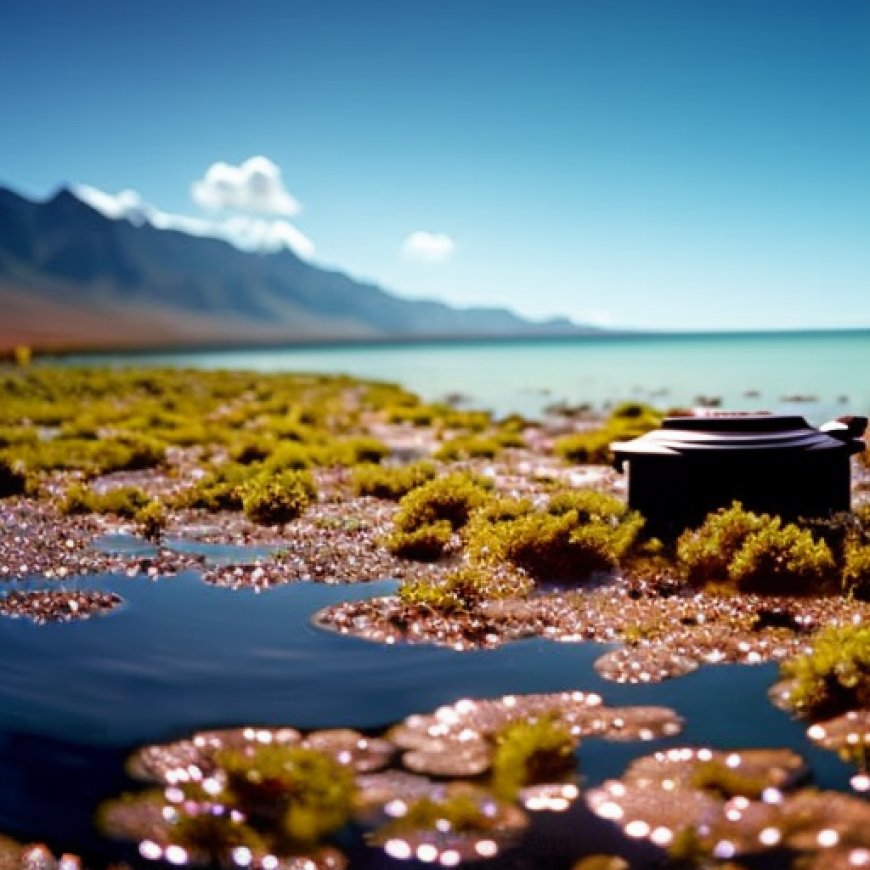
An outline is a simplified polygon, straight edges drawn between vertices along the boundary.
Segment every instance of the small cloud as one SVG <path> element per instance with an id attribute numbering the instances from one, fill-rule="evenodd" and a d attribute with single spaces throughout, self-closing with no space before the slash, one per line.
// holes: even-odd
<path id="1" fill-rule="evenodd" d="M 112 219 L 126 219 L 138 226 L 150 221 L 152 215 L 156 210 L 142 199 L 141 195 L 135 190 L 127 189 L 113 195 L 87 185 L 79 185 L 74 188 L 75 194 L 79 199 L 104 215 Z"/>
<path id="2" fill-rule="evenodd" d="M 237 210 L 268 214 L 292 216 L 301 212 L 301 204 L 285 187 L 279 167 L 265 156 L 254 156 L 237 166 L 221 162 L 212 163 L 202 179 L 194 181 L 191 187 L 191 195 L 198 205 L 211 210 Z"/>
<path id="3" fill-rule="evenodd" d="M 293 225 L 282 219 L 260 218 L 242 215 L 214 219 L 181 215 L 164 212 L 144 200 L 137 191 L 126 190 L 114 195 L 86 185 L 78 185 L 74 190 L 77 197 L 107 217 L 113 219 L 125 219 L 138 226 L 148 223 L 158 229 L 179 231 L 189 235 L 222 239 L 243 250 L 262 253 L 272 253 L 287 248 L 303 259 L 311 259 L 315 252 L 314 243 Z"/>
<path id="4" fill-rule="evenodd" d="M 402 254 L 406 259 L 429 263 L 443 263 L 451 257 L 455 248 L 455 244 L 452 238 L 446 234 L 417 231 L 410 234 L 403 243 Z"/>

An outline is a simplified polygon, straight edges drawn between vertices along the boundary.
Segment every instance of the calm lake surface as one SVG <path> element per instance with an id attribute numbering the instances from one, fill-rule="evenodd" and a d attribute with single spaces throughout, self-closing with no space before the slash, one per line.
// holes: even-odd
<path id="1" fill-rule="evenodd" d="M 834 754 L 812 748 L 801 725 L 770 704 L 765 693 L 776 677 L 776 666 L 707 666 L 686 677 L 651 686 L 621 686 L 601 679 L 591 665 L 608 647 L 596 644 L 558 644 L 543 640 L 521 641 L 496 650 L 459 653 L 430 646 L 383 646 L 313 628 L 309 619 L 316 610 L 340 600 L 392 593 L 396 585 L 386 581 L 365 586 L 296 584 L 261 592 L 210 587 L 194 572 L 160 581 L 101 576 L 75 581 L 81 587 L 116 590 L 126 601 L 117 613 L 83 622 L 36 626 L 25 620 L 0 619 L 0 831 L 26 839 L 45 839 L 58 849 L 79 851 L 97 866 L 122 858 L 140 865 L 130 847 L 101 838 L 92 822 L 100 801 L 137 787 L 124 774 L 125 757 L 141 744 L 177 739 L 199 729 L 245 724 L 290 725 L 305 729 L 341 726 L 379 730 L 415 712 L 425 712 L 463 697 L 497 697 L 503 694 L 577 689 L 600 692 L 608 706 L 662 704 L 673 707 L 686 719 L 685 731 L 677 737 L 647 742 L 612 743 L 594 738 L 581 743 L 577 763 L 586 786 L 620 774 L 630 759 L 664 746 L 709 744 L 721 749 L 776 745 L 793 748 L 806 758 L 820 787 L 847 789 L 849 772 Z M 522 847 L 490 867 L 570 867 L 570 858 L 598 850 L 633 855 L 637 866 L 648 866 L 650 846 L 627 841 L 614 827 L 593 816 L 580 802 L 565 815 L 540 814 Z M 402 867 L 360 841 L 351 845 L 353 867 Z M 16 585 L 20 588 L 44 588 L 38 578 Z"/>
<path id="2" fill-rule="evenodd" d="M 311 614 L 330 603 L 393 591 L 390 581 L 362 586 L 294 584 L 260 594 L 209 587 L 193 573 L 155 582 L 102 576 L 76 582 L 117 590 L 127 602 L 117 613 L 80 623 L 36 627 L 28 622 L 0 619 L 0 831 L 24 839 L 46 839 L 56 850 L 82 851 L 95 867 L 123 859 L 138 866 L 135 851 L 100 837 L 92 822 L 99 802 L 136 786 L 124 774 L 125 757 L 142 743 L 172 740 L 204 728 L 250 724 L 381 729 L 410 714 L 468 697 L 574 689 L 599 692 L 609 706 L 657 704 L 672 706 L 687 720 L 683 734 L 671 739 L 621 744 L 589 739 L 578 750 L 578 766 L 586 786 L 620 774 L 630 759 L 668 745 L 708 744 L 718 748 L 786 745 L 806 758 L 819 787 L 847 789 L 849 771 L 833 753 L 817 750 L 806 741 L 804 727 L 770 704 L 765 693 L 776 678 L 776 666 L 706 666 L 690 675 L 653 686 L 622 686 L 602 680 L 591 667 L 605 647 L 523 640 L 497 650 L 461 653 L 425 646 L 384 647 L 320 631 L 310 625 Z M 800 413 L 816 424 L 834 415 L 870 411 L 870 332 L 800 334 L 616 337 L 532 341 L 359 345 L 240 351 L 67 356 L 62 364 L 141 365 L 337 373 L 399 382 L 430 400 L 461 391 L 468 405 L 535 415 L 551 402 L 604 404 L 629 398 L 665 407 L 692 405 L 702 396 L 720 398 L 724 408 Z M 583 808 L 581 800 L 568 814 L 537 817 L 524 845 L 496 865 L 514 868 L 569 867 L 572 859 L 594 851 L 632 855 L 635 867 L 651 866 L 655 857 Z M 351 845 L 352 868 L 402 867 L 359 841 Z M 116 537 L 102 546 L 147 554 L 149 544 Z M 240 554 L 217 546 L 201 553 L 211 562 L 232 562 Z"/>
<path id="3" fill-rule="evenodd" d="M 499 413 L 517 412 L 534 415 L 554 401 L 589 402 L 596 406 L 628 399 L 641 399 L 665 407 L 693 405 L 700 396 L 721 398 L 723 408 L 800 413 L 816 423 L 843 413 L 866 413 L 870 407 L 870 330 L 847 332 L 625 336 L 608 335 L 559 339 L 474 342 L 344 345 L 299 348 L 74 356 L 63 359 L 66 364 L 159 365 L 277 371 L 341 372 L 356 376 L 399 382 L 430 400 L 461 392 L 469 405 L 491 408 Z"/>

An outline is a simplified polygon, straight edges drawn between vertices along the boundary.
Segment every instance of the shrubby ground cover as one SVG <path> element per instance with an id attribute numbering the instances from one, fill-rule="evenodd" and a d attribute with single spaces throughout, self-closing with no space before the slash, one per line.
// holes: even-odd
<path id="1" fill-rule="evenodd" d="M 812 625 L 800 621 L 806 599 L 823 596 L 848 605 L 870 593 L 870 512 L 789 522 L 735 505 L 722 507 L 672 545 L 645 537 L 643 519 L 609 491 L 572 487 L 555 459 L 536 479 L 512 459 L 518 450 L 526 463 L 541 433 L 523 419 L 494 420 L 489 415 L 421 401 L 398 386 L 316 375 L 255 375 L 250 373 L 31 369 L 0 375 L 0 497 L 19 508 L 40 506 L 61 524 L 89 517 L 131 522 L 155 541 L 181 511 L 219 523 L 229 516 L 248 536 L 258 525 L 273 528 L 293 546 L 294 533 L 312 512 L 324 536 L 330 522 L 352 530 L 377 515 L 371 546 L 394 553 L 408 573 L 391 602 L 391 630 L 415 629 L 432 616 L 445 638 L 453 625 L 469 626 L 468 637 L 487 643 L 497 629 L 522 635 L 524 618 L 557 637 L 561 627 L 542 603 L 553 583 L 572 591 L 554 600 L 567 621 L 592 600 L 613 609 L 597 618 L 588 612 L 561 637 L 624 641 L 628 663 L 612 668 L 620 681 L 649 681 L 686 672 L 700 661 L 740 660 L 728 637 L 759 637 L 746 656 L 764 649 L 807 648 L 784 665 L 794 709 L 812 720 L 867 708 L 870 691 L 870 638 L 861 624 Z M 343 826 L 358 798 L 344 769 L 309 748 L 228 752 L 217 759 L 225 777 L 225 801 L 244 808 L 251 826 L 201 817 L 184 818 L 173 833 L 192 850 L 212 855 L 236 848 L 310 848 Z M 559 718 L 536 714 L 485 737 L 491 790 L 503 800 L 514 800 L 524 787 L 568 775 L 573 769 L 574 736 Z M 610 440 L 632 437 L 658 425 L 658 413 L 642 405 L 618 407 L 601 425 L 559 441 L 551 448 L 567 462 L 607 462 Z M 405 821 L 386 829 L 396 835 L 447 818 L 457 829 L 486 830 L 479 803 L 462 793 L 410 802 Z M 694 766 L 690 786 L 708 796 L 755 799 L 766 781 L 713 757 Z M 430 438 L 420 453 L 399 457 L 387 439 L 371 435 L 381 424 Z M 675 636 L 698 656 L 688 664 L 662 647 Z M 591 598 L 590 577 L 613 585 L 612 599 Z M 314 509 L 327 502 L 336 509 L 327 517 Z M 358 513 L 342 517 L 343 506 L 353 502 Z M 149 481 L 163 479 L 158 498 Z M 735 601 L 753 601 L 742 611 Z"/>

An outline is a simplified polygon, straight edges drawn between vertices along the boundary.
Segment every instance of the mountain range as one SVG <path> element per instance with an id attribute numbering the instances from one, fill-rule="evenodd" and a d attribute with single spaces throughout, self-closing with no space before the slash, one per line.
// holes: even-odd
<path id="1" fill-rule="evenodd" d="M 38 347 L 144 347 L 162 345 L 251 343 L 332 340 L 365 340 L 574 334 L 595 331 L 560 318 L 535 323 L 502 308 L 456 308 L 440 302 L 402 299 L 375 285 L 305 262 L 288 249 L 269 253 L 243 251 L 227 242 L 105 216 L 64 188 L 40 203 L 0 186 L 0 348 L 26 343 Z"/>

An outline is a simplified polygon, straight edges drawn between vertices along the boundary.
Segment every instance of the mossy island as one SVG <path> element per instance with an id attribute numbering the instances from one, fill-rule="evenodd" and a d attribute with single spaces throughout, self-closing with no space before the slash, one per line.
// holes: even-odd
<path id="1" fill-rule="evenodd" d="M 709 866 L 786 843 L 802 866 L 822 866 L 826 856 L 854 864 L 870 846 L 862 837 L 870 734 L 870 503 L 870 463 L 866 452 L 853 460 L 853 508 L 849 513 L 793 519 L 749 510 L 738 502 L 723 505 L 670 541 L 648 534 L 643 516 L 626 505 L 624 480 L 611 468 L 610 444 L 657 428 L 664 413 L 639 403 L 528 420 L 424 400 L 399 385 L 326 375 L 154 369 L 75 369 L 22 364 L 0 374 L 1 617 L 48 623 L 112 619 L 124 596 L 76 587 L 76 578 L 113 573 L 132 583 L 195 571 L 213 586 L 263 589 L 299 581 L 361 585 L 360 594 L 311 614 L 314 627 L 387 645 L 432 643 L 461 653 L 532 639 L 610 644 L 594 664 L 597 675 L 608 683 L 650 686 L 712 665 L 777 663 L 782 673 L 771 700 L 805 722 L 810 741 L 840 754 L 852 768 L 852 796 L 839 795 L 850 821 L 834 843 L 822 818 L 827 810 L 793 774 L 800 762 L 770 746 L 733 756 L 697 747 L 633 762 L 623 776 L 590 793 L 589 808 L 603 819 L 625 806 L 639 807 L 626 837 L 648 840 L 676 866 Z M 213 775 L 172 783 L 153 761 L 178 747 L 136 756 L 160 787 L 104 806 L 100 822 L 117 837 L 138 841 L 140 858 L 178 863 L 220 863 L 271 868 L 274 856 L 295 856 L 323 867 L 342 866 L 341 831 L 367 818 L 367 843 L 396 860 L 437 858 L 443 865 L 488 860 L 522 840 L 529 813 L 584 800 L 574 758 L 579 740 L 592 736 L 631 740 L 672 738 L 683 724 L 674 712 L 647 706 L 622 716 L 588 701 L 579 684 L 580 701 L 466 701 L 430 720 L 421 715 L 376 735 L 345 731 L 251 731 L 254 737 L 204 737 L 207 759 Z M 677 782 L 678 797 L 712 808 L 726 833 L 716 839 L 692 816 L 680 827 L 668 802 L 654 812 L 639 809 L 665 780 Z M 765 828 L 733 827 L 734 800 L 776 815 Z M 189 543 L 235 548 L 236 558 L 212 564 Z M 401 814 L 389 815 L 410 776 L 430 777 L 436 785 L 416 785 Z M 370 597 L 363 584 L 387 579 L 398 581 L 393 594 Z M 188 812 L 189 805 L 212 806 L 219 791 L 227 797 L 221 813 Z M 389 795 L 375 807 L 360 794 L 376 785 Z M 369 763 L 384 771 L 381 780 L 368 782 Z M 15 862 L 30 852 L 9 841 Z M 50 585 L 33 590 L 33 577 Z"/>

